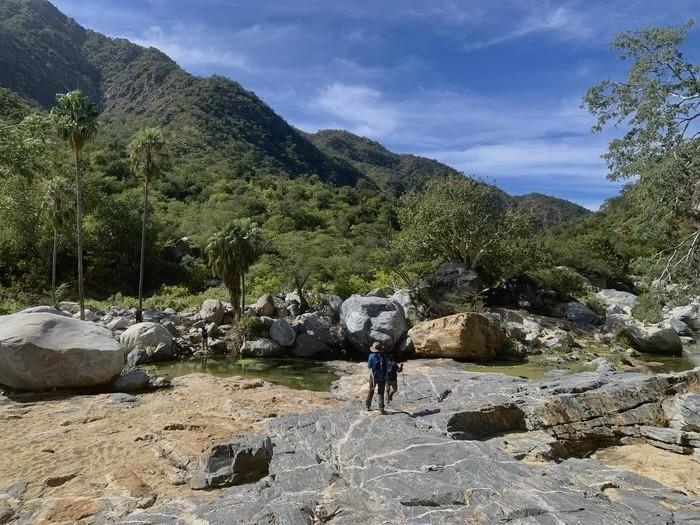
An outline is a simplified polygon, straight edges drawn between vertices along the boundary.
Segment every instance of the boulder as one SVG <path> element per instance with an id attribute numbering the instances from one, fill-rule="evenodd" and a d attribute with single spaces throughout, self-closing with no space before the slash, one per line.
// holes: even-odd
<path id="1" fill-rule="evenodd" d="M 158 323 L 150 322 L 142 322 L 131 326 L 121 334 L 120 341 L 125 350 L 128 352 L 138 346 L 140 346 L 146 349 L 155 348 L 162 344 L 169 348 L 172 346 L 173 338 L 172 334 L 164 327 Z"/>
<path id="2" fill-rule="evenodd" d="M 85 309 L 84 312 L 84 320 L 88 322 L 94 322 L 99 320 L 99 316 L 91 310 L 89 309 Z M 80 313 L 78 312 L 73 315 L 74 318 L 79 319 L 80 319 Z"/>
<path id="3" fill-rule="evenodd" d="M 124 392 L 126 393 L 139 391 L 147 389 L 149 387 L 150 377 L 146 372 L 141 369 L 136 368 L 124 372 L 112 381 L 110 385 L 111 390 L 115 392 Z"/>
<path id="4" fill-rule="evenodd" d="M 240 353 L 243 357 L 259 357 L 263 358 L 272 357 L 278 357 L 283 355 L 287 352 L 284 348 L 275 342 L 269 339 L 261 337 L 255 337 L 246 341 L 241 348 Z"/>
<path id="5" fill-rule="evenodd" d="M 307 333 L 297 335 L 295 343 L 291 350 L 292 355 L 296 357 L 305 357 L 303 358 L 313 357 L 328 352 L 330 349 L 325 343 Z"/>
<path id="6" fill-rule="evenodd" d="M 501 351 L 508 347 L 508 339 L 505 333 L 499 328 L 492 325 L 484 316 L 474 313 L 462 313 L 418 324 L 408 331 L 418 357 L 445 357 L 461 360 L 474 359 L 478 360 L 498 357 Z"/>
<path id="7" fill-rule="evenodd" d="M 691 337 L 694 335 L 693 331 L 687 324 L 680 320 L 676 318 L 672 318 L 668 320 L 668 325 L 672 328 L 681 336 L 686 336 Z"/>
<path id="8" fill-rule="evenodd" d="M 682 355 L 682 343 L 677 332 L 672 328 L 668 326 L 652 326 L 630 325 L 625 328 L 622 331 L 628 338 L 632 347 L 641 352 L 646 353 L 669 355 Z"/>
<path id="9" fill-rule="evenodd" d="M 403 339 L 407 330 L 407 325 L 404 313 L 401 305 L 389 299 L 376 297 L 365 297 L 353 295 L 344 302 L 341 309 L 340 323 L 344 332 L 355 347 L 366 351 L 375 342 L 380 343 L 385 349 L 390 350 Z"/>
<path id="10" fill-rule="evenodd" d="M 265 294 L 260 297 L 252 307 L 255 312 L 258 316 L 272 316 L 276 313 L 276 308 L 272 294 Z"/>
<path id="11" fill-rule="evenodd" d="M 326 298 L 328 304 L 335 316 L 339 316 L 342 307 L 343 301 L 341 297 L 336 295 L 327 295 Z"/>
<path id="12" fill-rule="evenodd" d="M 249 435 L 242 438 L 215 445 L 205 453 L 200 462 L 201 466 L 200 470 L 193 475 L 191 482 L 191 489 L 198 490 L 228 486 L 254 482 L 268 475 L 269 465 L 274 452 L 271 440 L 267 436 Z"/>
<path id="13" fill-rule="evenodd" d="M 580 325 L 599 325 L 603 324 L 602 319 L 588 307 L 577 301 L 570 301 L 570 302 L 559 304 L 555 309 L 555 316 L 563 318 L 573 323 Z"/>
<path id="14" fill-rule="evenodd" d="M 131 319 L 124 317 L 117 317 L 109 322 L 106 326 L 109 329 L 113 331 L 122 331 L 127 329 L 131 324 Z"/>
<path id="15" fill-rule="evenodd" d="M 387 298 L 386 294 L 383 289 L 379 288 L 378 288 L 368 291 L 365 297 L 372 297 Z"/>
<path id="16" fill-rule="evenodd" d="M 684 431 L 695 432 L 700 432 L 700 393 L 686 393 L 666 401 L 662 405 L 663 409 L 669 422 L 670 427 Z"/>
<path id="17" fill-rule="evenodd" d="M 64 316 L 65 317 L 72 317 L 72 315 L 66 311 L 60 310 L 50 306 L 38 306 L 34 307 L 31 307 L 23 310 L 17 313 L 23 314 L 36 313 L 45 313 Z"/>
<path id="18" fill-rule="evenodd" d="M 213 323 L 219 324 L 223 321 L 225 310 L 223 303 L 221 301 L 214 299 L 206 299 L 202 305 L 199 314 L 200 318 L 206 323 L 215 322 Z"/>
<path id="19" fill-rule="evenodd" d="M 700 305 L 687 305 L 685 306 L 677 307 L 671 310 L 671 318 L 683 322 L 690 328 L 695 331 L 700 331 Z"/>
<path id="20" fill-rule="evenodd" d="M 558 328 L 553 330 L 545 332 L 545 333 L 539 340 L 539 345 L 549 350 L 562 351 L 569 351 L 573 341 L 571 335 L 566 331 Z"/>
<path id="21" fill-rule="evenodd" d="M 147 363 L 149 361 L 149 357 L 148 353 L 146 349 L 140 346 L 137 346 L 128 353 L 126 361 L 126 365 L 129 367 L 134 367 L 143 364 Z"/>
<path id="22" fill-rule="evenodd" d="M 631 310 L 636 304 L 638 299 L 637 296 L 631 293 L 612 289 L 603 289 L 596 293 L 596 298 L 606 306 L 606 313 L 611 314 L 629 314 Z"/>
<path id="23" fill-rule="evenodd" d="M 479 275 L 467 265 L 460 263 L 454 263 L 448 262 L 441 265 L 436 271 L 436 285 L 439 291 L 459 295 L 478 293 L 482 287 L 482 283 Z"/>
<path id="24" fill-rule="evenodd" d="M 297 323 L 301 327 L 301 331 L 310 335 L 330 346 L 339 346 L 343 341 L 342 332 L 339 326 L 315 312 L 310 312 L 302 315 L 298 318 Z"/>
<path id="25" fill-rule="evenodd" d="M 57 387 L 78 387 L 105 384 L 119 374 L 124 364 L 124 351 L 109 330 L 99 325 L 49 313 L 17 314 L 0 317 L 0 383 L 15 388 L 29 390 L 39 390 Z"/>
<path id="26" fill-rule="evenodd" d="M 400 289 L 395 291 L 389 298 L 401 305 L 407 318 L 414 320 L 418 320 L 422 317 L 416 304 L 414 303 L 411 291 L 407 289 Z"/>
<path id="27" fill-rule="evenodd" d="M 276 319 L 270 328 L 269 333 L 271 339 L 280 346 L 287 347 L 293 346 L 296 339 L 296 332 L 290 323 L 285 319 Z"/>

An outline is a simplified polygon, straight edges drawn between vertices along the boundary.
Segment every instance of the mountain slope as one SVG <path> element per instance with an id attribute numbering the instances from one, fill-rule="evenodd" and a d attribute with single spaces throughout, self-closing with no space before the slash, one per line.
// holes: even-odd
<path id="1" fill-rule="evenodd" d="M 368 176 L 382 189 L 394 195 L 399 195 L 409 190 L 422 188 L 429 179 L 436 177 L 461 174 L 456 170 L 435 160 L 413 155 L 393 153 L 379 143 L 343 130 L 323 130 L 316 133 L 306 135 L 320 150 L 332 157 L 348 162 L 354 167 Z"/>
<path id="2" fill-rule="evenodd" d="M 291 176 L 315 174 L 328 183 L 353 185 L 364 176 L 356 170 L 324 155 L 253 93 L 244 89 L 237 83 L 222 77 L 198 78 L 187 73 L 163 53 L 155 49 L 141 47 L 123 39 L 114 39 L 83 28 L 44 0 L 4 0 L 0 5 L 0 84 L 46 108 L 53 104 L 56 93 L 78 88 L 103 107 L 103 121 L 113 139 L 125 140 L 137 129 L 145 125 L 163 126 L 170 137 L 174 157 L 213 155 L 214 160 L 224 160 L 230 169 L 241 161 Z"/>
<path id="3" fill-rule="evenodd" d="M 538 226 L 542 228 L 549 228 L 591 214 L 591 211 L 577 204 L 570 201 L 537 193 L 532 193 L 524 195 L 512 197 L 515 206 L 533 216 Z"/>

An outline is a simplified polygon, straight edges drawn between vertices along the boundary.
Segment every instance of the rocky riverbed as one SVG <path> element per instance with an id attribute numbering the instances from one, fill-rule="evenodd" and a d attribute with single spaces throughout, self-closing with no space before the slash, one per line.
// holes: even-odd
<path id="1" fill-rule="evenodd" d="M 127 398 L 108 394 L 38 399 L 2 398 L 0 453 L 2 508 L 19 523 L 181 523 L 185 524 L 430 523 L 696 523 L 700 516 L 700 467 L 697 449 L 700 444 L 700 417 L 695 413 L 700 393 L 700 369 L 675 374 L 654 376 L 603 370 L 532 382 L 499 374 L 469 374 L 461 363 L 442 359 L 412 361 L 405 372 L 405 385 L 384 416 L 363 409 L 365 371 L 362 364 L 342 364 L 343 375 L 329 394 L 295 391 L 260 381 L 192 375 L 177 380 L 173 388 Z"/>

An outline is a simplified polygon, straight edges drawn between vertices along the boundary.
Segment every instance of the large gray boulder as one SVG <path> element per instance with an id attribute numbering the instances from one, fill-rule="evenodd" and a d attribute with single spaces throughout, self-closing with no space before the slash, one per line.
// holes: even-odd
<path id="1" fill-rule="evenodd" d="M 35 307 L 31 307 L 23 310 L 17 313 L 23 314 L 36 313 L 45 313 L 63 316 L 66 317 L 71 317 L 73 316 L 69 313 L 50 306 L 37 306 Z"/>
<path id="2" fill-rule="evenodd" d="M 662 406 L 669 421 L 669 426 L 683 431 L 700 432 L 700 393 L 686 393 L 664 402 Z"/>
<path id="3" fill-rule="evenodd" d="M 340 320 L 342 329 L 355 347 L 362 350 L 367 350 L 374 342 L 378 342 L 386 349 L 391 349 L 403 339 L 407 331 L 407 325 L 403 308 L 397 302 L 384 298 L 353 295 L 342 304 Z"/>
<path id="4" fill-rule="evenodd" d="M 28 390 L 40 390 L 58 387 L 78 387 L 105 384 L 120 373 L 125 361 L 124 351 L 108 329 L 98 325 L 50 313 L 34 313 L 30 314 L 17 314 L 0 317 L 0 383 L 13 388 Z"/>
<path id="5" fill-rule="evenodd" d="M 596 298 L 606 306 L 606 312 L 609 314 L 619 314 L 630 313 L 631 309 L 636 305 L 638 299 L 637 296 L 631 293 L 612 289 L 603 289 L 596 293 Z"/>
<path id="6" fill-rule="evenodd" d="M 314 357 L 320 354 L 326 353 L 331 349 L 324 342 L 307 333 L 297 335 L 295 343 L 291 350 L 293 356 L 307 358 Z"/>
<path id="7" fill-rule="evenodd" d="M 637 350 L 644 353 L 671 355 L 682 355 L 682 343 L 678 334 L 671 326 L 651 326 L 631 325 L 621 331 L 628 337 L 631 346 Z"/>
<path id="8" fill-rule="evenodd" d="M 278 357 L 285 354 L 286 350 L 275 342 L 269 339 L 261 337 L 256 337 L 246 341 L 241 348 L 240 352 L 243 357 L 260 357 L 264 358 L 269 357 Z"/>
<path id="9" fill-rule="evenodd" d="M 338 346 L 342 343 L 343 337 L 342 331 L 339 326 L 335 324 L 331 321 L 315 312 L 310 312 L 304 314 L 299 317 L 297 322 L 302 331 L 331 346 Z"/>
<path id="10" fill-rule="evenodd" d="M 260 297 L 252 307 L 256 315 L 261 316 L 272 316 L 276 313 L 276 308 L 273 296 L 270 294 L 265 294 Z"/>
<path id="11" fill-rule="evenodd" d="M 588 307 L 577 301 L 570 301 L 570 302 L 559 304 L 555 309 L 555 315 L 565 319 L 575 324 L 582 325 L 599 325 L 603 323 L 602 319 Z"/>
<path id="12" fill-rule="evenodd" d="M 206 299 L 203 303 L 199 313 L 200 317 L 204 322 L 209 323 L 213 322 L 219 324 L 222 322 L 225 312 L 224 304 L 220 301 L 215 299 Z"/>
<path id="13" fill-rule="evenodd" d="M 210 450 L 205 453 L 200 462 L 202 467 L 196 472 L 191 481 L 191 489 L 199 490 L 254 482 L 267 475 L 273 452 L 272 441 L 266 436 L 247 436 L 242 438 L 214 445 Z"/>
<path id="14" fill-rule="evenodd" d="M 674 308 L 671 312 L 671 318 L 683 322 L 690 328 L 695 331 L 700 331 L 700 305 L 694 305 L 693 304 Z"/>
<path id="15" fill-rule="evenodd" d="M 269 330 L 269 334 L 271 339 L 280 346 L 287 347 L 293 346 L 296 339 L 296 333 L 293 327 L 286 319 L 281 318 L 274 320 Z"/>
<path id="16" fill-rule="evenodd" d="M 173 336 L 165 327 L 157 323 L 151 322 L 142 322 L 131 326 L 121 334 L 120 341 L 127 353 L 138 346 L 145 348 L 156 348 L 160 345 L 164 345 L 168 349 L 172 348 Z"/>

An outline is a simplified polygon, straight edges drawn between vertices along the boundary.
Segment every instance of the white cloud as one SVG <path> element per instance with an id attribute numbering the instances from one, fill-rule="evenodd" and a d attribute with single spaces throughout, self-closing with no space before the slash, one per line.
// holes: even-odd
<path id="1" fill-rule="evenodd" d="M 399 115 L 383 97 L 379 91 L 362 85 L 349 85 L 338 83 L 332 83 L 321 90 L 317 98 L 310 103 L 311 108 L 319 111 L 341 123 L 340 127 L 344 127 L 355 133 L 374 138 L 384 137 L 393 133 L 396 129 Z"/>

